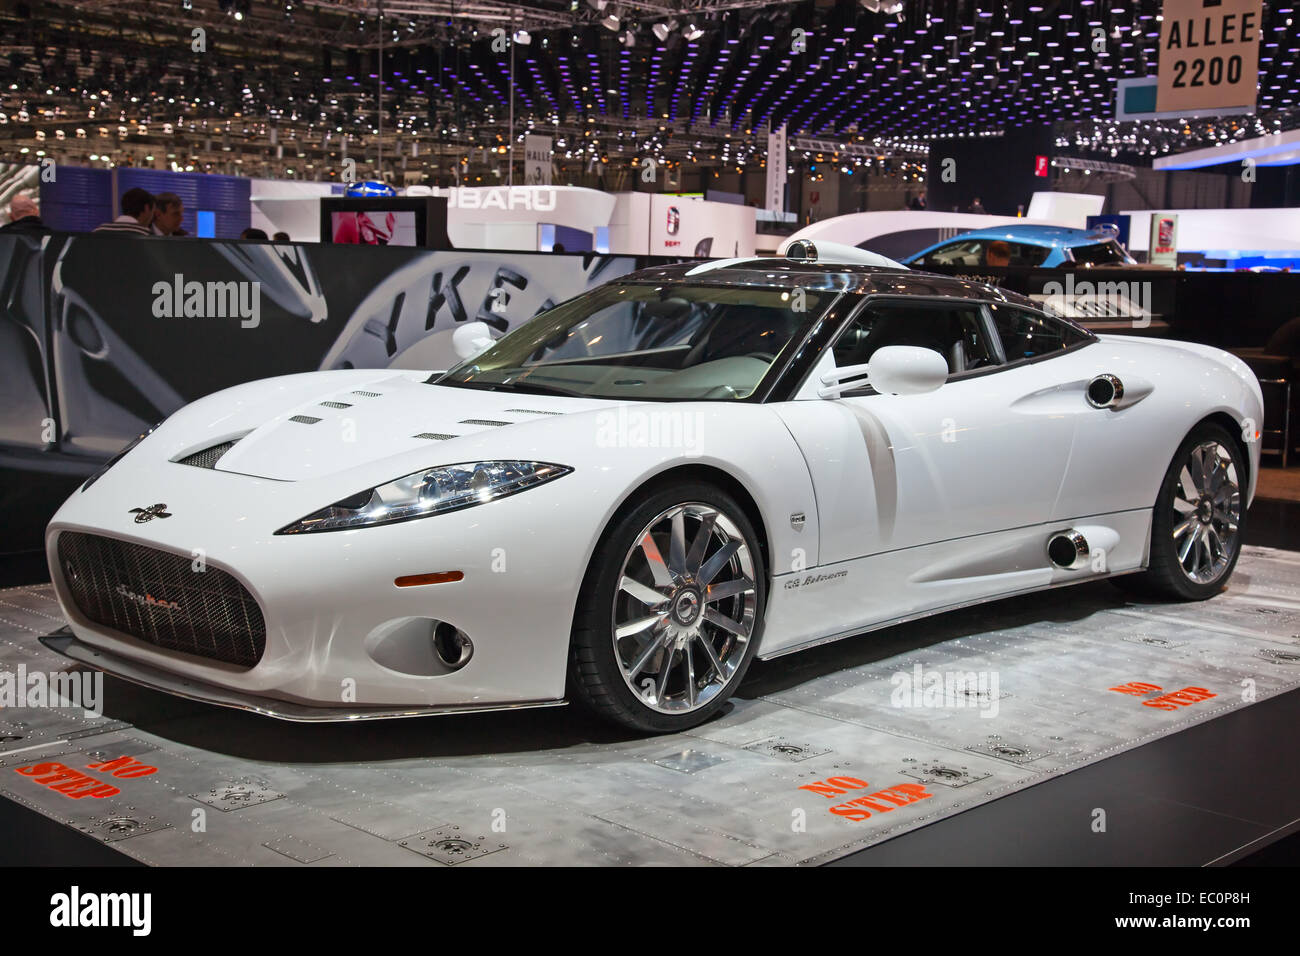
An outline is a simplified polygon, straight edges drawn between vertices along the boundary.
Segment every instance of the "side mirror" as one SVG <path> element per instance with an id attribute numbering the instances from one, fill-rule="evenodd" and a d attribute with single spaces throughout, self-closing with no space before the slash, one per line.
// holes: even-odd
<path id="1" fill-rule="evenodd" d="M 879 393 L 904 395 L 929 393 L 937 389 L 946 381 L 949 373 L 947 360 L 936 350 L 911 346 L 886 346 L 877 350 L 868 363 L 839 369 L 823 377 L 823 388 L 818 391 L 822 398 L 837 398 L 841 393 L 860 387 L 865 383 L 859 380 L 865 375 L 868 383 Z"/>
<path id="2" fill-rule="evenodd" d="M 452 350 L 461 361 L 472 359 L 495 344 L 489 326 L 481 322 L 469 322 L 456 329 L 452 335 Z"/>

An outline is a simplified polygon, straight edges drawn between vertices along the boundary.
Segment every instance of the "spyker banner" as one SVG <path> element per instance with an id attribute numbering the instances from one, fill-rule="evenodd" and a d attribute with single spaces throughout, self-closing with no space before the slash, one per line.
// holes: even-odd
<path id="1" fill-rule="evenodd" d="M 0 309 L 0 467 L 85 463 L 88 468 L 111 455 L 138 434 L 190 401 L 231 385 L 286 373 L 338 368 L 446 368 L 455 362 L 449 335 L 462 324 L 479 320 L 497 337 L 557 303 L 638 267 L 635 257 L 474 252 L 196 240 L 154 240 L 84 235 L 3 236 L 0 241 L 4 296 Z"/>

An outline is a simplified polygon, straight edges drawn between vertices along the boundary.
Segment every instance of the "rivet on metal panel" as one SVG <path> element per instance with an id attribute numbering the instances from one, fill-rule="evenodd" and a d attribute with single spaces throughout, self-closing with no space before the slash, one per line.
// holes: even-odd
<path id="1" fill-rule="evenodd" d="M 831 753 L 831 749 L 802 742 L 790 741 L 783 737 L 777 736 L 747 745 L 744 749 L 753 752 L 792 762 L 799 762 L 814 757 Z"/>

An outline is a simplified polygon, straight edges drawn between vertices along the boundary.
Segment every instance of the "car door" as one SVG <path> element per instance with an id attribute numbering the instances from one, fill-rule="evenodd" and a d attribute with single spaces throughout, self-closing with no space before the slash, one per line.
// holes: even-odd
<path id="1" fill-rule="evenodd" d="M 1019 353 L 1028 363 L 1044 356 L 1057 384 L 1055 392 L 1037 400 L 1073 422 L 1073 441 L 1069 464 L 1051 519 L 1064 522 L 1081 517 L 1151 508 L 1166 459 L 1152 453 L 1153 445 L 1167 444 L 1169 455 L 1182 437 L 1165 433 L 1153 404 L 1146 401 L 1156 387 L 1139 355 L 1106 339 L 1098 339 L 1069 322 L 1010 305 L 994 306 L 991 316 L 1008 353 Z M 1101 376 L 1116 376 L 1125 396 L 1118 408 L 1099 407 L 1088 400 L 1089 385 Z M 1148 473 L 1152 459 L 1159 463 L 1156 473 Z M 1126 480 L 1115 478 L 1121 470 Z"/>
<path id="2" fill-rule="evenodd" d="M 978 302 L 947 299 L 929 300 L 873 299 L 846 325 L 831 350 L 834 367 L 861 364 L 886 345 L 920 346 L 940 351 L 949 362 L 949 380 L 934 392 L 918 395 L 878 394 L 868 386 L 827 401 L 802 391 L 803 401 L 787 403 L 779 410 L 804 452 L 815 484 L 821 533 L 819 563 L 825 565 L 879 553 L 981 535 L 1049 521 L 1057 499 L 1070 452 L 1074 420 L 1054 396 L 1057 383 L 1051 364 L 1006 357 L 991 323 L 988 307 Z"/>

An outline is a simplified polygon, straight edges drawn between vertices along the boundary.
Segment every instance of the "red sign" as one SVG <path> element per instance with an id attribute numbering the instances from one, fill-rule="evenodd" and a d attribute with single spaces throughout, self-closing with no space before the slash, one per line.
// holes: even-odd
<path id="1" fill-rule="evenodd" d="M 1045 155 L 1035 155 L 1035 169 L 1034 176 L 1044 178 L 1049 176 L 1049 157 Z"/>

